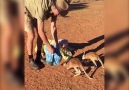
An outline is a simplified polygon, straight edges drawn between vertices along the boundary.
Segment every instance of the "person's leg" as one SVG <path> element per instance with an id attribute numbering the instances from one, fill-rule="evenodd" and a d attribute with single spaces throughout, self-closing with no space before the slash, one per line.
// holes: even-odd
<path id="1" fill-rule="evenodd" d="M 34 33 L 30 32 L 27 32 L 27 37 L 28 35 L 27 40 L 27 52 L 28 50 L 29 63 L 31 68 L 36 70 L 40 68 L 35 64 L 33 57 L 33 43 L 34 37 Z"/>
<path id="2" fill-rule="evenodd" d="M 28 16 L 30 15 L 25 14 L 25 30 L 27 33 L 27 48 L 29 60 L 29 65 L 32 69 L 36 70 L 39 69 L 39 68 L 34 61 L 33 56 L 33 48 L 34 34 L 34 28 L 32 23 L 33 21 L 31 17 Z"/>
<path id="3" fill-rule="evenodd" d="M 41 59 L 43 59 L 41 55 L 42 51 L 41 52 L 42 48 L 42 45 L 43 43 L 39 35 L 38 34 L 37 32 L 37 45 L 36 58 L 36 62 L 41 62 Z"/>
<path id="4" fill-rule="evenodd" d="M 37 20 L 35 18 L 33 21 L 33 24 L 35 28 L 34 27 L 36 34 L 36 40 L 37 44 L 36 42 L 37 48 L 36 52 L 35 50 L 36 54 L 36 57 L 35 62 L 40 63 L 43 59 L 42 55 L 40 54 L 45 52 L 43 52 L 42 44 L 43 46 L 43 42 L 40 37 L 38 33 Z"/>
<path id="5" fill-rule="evenodd" d="M 33 46 L 34 34 L 33 32 L 27 32 L 27 47 L 28 55 L 32 55 L 33 53 Z"/>

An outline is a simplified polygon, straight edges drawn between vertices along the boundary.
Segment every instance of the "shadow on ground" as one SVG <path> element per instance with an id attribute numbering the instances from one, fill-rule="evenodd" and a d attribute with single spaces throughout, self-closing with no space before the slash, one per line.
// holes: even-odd
<path id="1" fill-rule="evenodd" d="M 78 3 L 74 4 L 70 4 L 69 9 L 69 11 L 79 10 L 82 9 L 90 7 L 86 4 L 88 3 Z"/>
<path id="2" fill-rule="evenodd" d="M 129 29 L 125 30 L 123 30 L 123 31 L 114 35 L 110 36 L 105 39 L 105 42 L 102 43 L 94 49 L 89 50 L 85 51 L 85 53 L 94 52 L 96 52 L 104 47 L 105 47 L 114 43 L 121 40 L 122 39 L 123 39 L 128 36 L 129 36 Z M 86 46 L 90 46 L 91 45 L 98 42 L 99 41 L 104 39 L 104 35 L 102 35 L 100 36 L 88 41 L 87 43 L 69 43 L 69 46 L 73 48 L 75 48 L 75 50 L 82 49 L 86 47 Z M 99 55 L 103 63 L 104 63 L 104 57 L 107 56 L 118 56 L 127 51 L 128 49 L 129 51 L 129 42 L 126 42 L 128 43 L 124 43 L 126 44 L 124 45 L 117 50 L 116 51 L 112 51 L 108 53 L 104 56 L 103 55 Z M 93 63 L 91 61 L 87 62 L 82 61 L 82 57 L 83 53 L 82 53 L 77 56 L 75 57 L 78 58 L 79 58 L 84 66 L 93 66 Z M 91 76 L 92 78 L 94 74 L 99 67 L 101 67 L 101 65 L 98 61 L 97 63 L 98 67 L 95 69 Z M 91 68 L 89 67 L 86 71 L 87 73 L 90 72 Z M 126 66 L 129 64 L 125 65 L 128 70 L 129 70 L 129 66 Z M 74 55 L 74 52 L 73 53 Z"/>

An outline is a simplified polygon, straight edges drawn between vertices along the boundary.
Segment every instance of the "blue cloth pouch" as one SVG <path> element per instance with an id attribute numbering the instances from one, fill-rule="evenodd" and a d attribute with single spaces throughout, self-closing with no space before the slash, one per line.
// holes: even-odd
<path id="1" fill-rule="evenodd" d="M 48 47 L 44 48 L 45 49 L 46 61 L 46 62 L 50 62 L 54 65 L 59 65 L 60 62 L 62 57 L 59 50 L 55 47 L 57 46 L 51 46 L 55 49 L 55 53 L 53 54 L 52 55 L 49 51 L 48 53 Z"/>

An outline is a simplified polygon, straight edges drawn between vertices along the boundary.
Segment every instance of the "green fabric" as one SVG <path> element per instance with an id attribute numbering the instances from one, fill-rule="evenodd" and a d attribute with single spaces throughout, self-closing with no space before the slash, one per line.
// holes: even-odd
<path id="1" fill-rule="evenodd" d="M 31 15 L 33 17 L 40 21 L 43 21 L 49 17 L 47 16 L 50 16 L 51 11 L 51 7 L 53 4 L 53 0 L 25 0 L 25 5 L 28 11 Z"/>
<path id="2" fill-rule="evenodd" d="M 66 49 L 62 49 L 64 48 L 60 47 L 60 52 L 63 58 L 63 59 L 67 61 L 69 57 L 73 56 L 72 55 L 71 51 L 70 51 L 69 47 Z"/>
<path id="3" fill-rule="evenodd" d="M 69 48 L 68 46 L 67 49 L 62 49 L 64 48 L 60 47 L 60 52 L 62 56 L 63 59 L 67 61 L 69 57 L 73 56 L 72 55 L 70 46 Z M 47 46 L 43 44 L 42 47 L 41 51 L 42 51 L 43 53 L 44 49 L 45 51 Z M 51 39 L 48 40 L 51 45 L 54 45 L 55 44 L 54 40 L 49 40 Z M 37 52 L 37 45 L 35 48 L 35 52 Z"/>

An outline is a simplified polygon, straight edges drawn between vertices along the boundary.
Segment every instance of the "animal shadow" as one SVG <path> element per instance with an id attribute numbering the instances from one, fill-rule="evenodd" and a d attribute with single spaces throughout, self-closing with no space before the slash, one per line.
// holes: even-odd
<path id="1" fill-rule="evenodd" d="M 97 67 L 95 67 L 92 61 L 88 60 L 89 61 L 81 61 L 82 65 L 84 66 L 88 66 L 88 69 L 85 71 L 88 73 L 93 69 L 90 67 L 94 67 L 93 70 L 94 68 L 93 74 L 92 72 L 91 77 L 92 79 L 94 75 L 97 70 L 97 69 L 101 67 L 101 65 L 99 61 L 96 61 L 97 65 Z M 100 55 L 100 57 L 103 63 L 104 63 L 104 56 Z"/>

